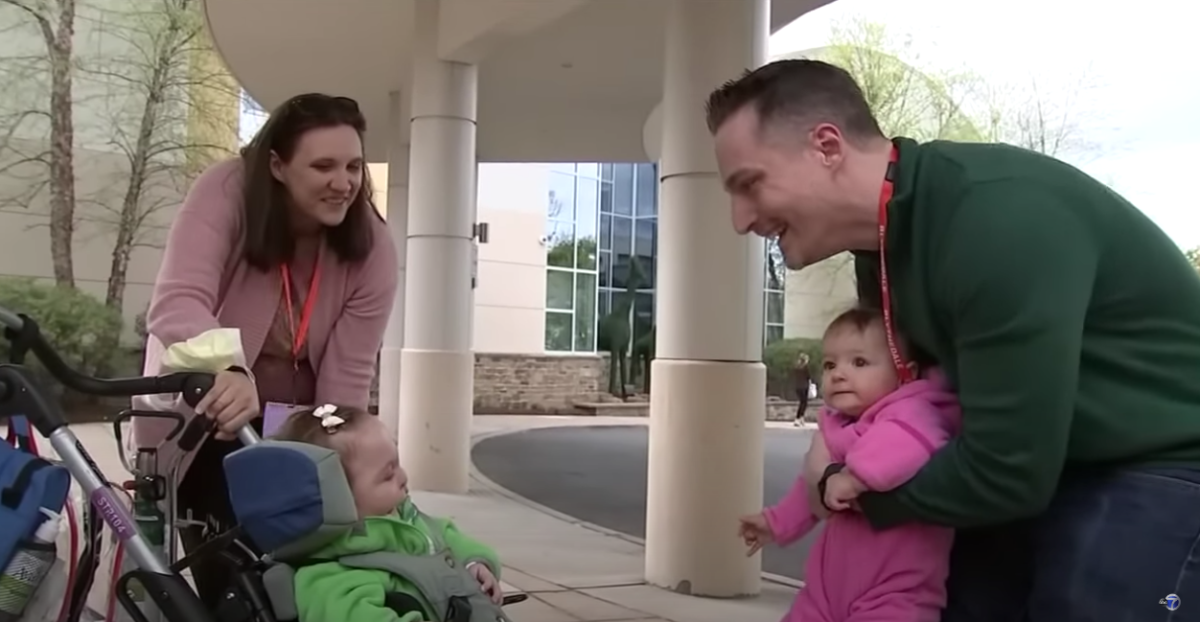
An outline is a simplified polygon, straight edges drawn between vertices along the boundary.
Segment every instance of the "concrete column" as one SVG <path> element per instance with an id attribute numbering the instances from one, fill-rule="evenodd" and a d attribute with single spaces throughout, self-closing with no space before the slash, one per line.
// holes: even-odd
<path id="1" fill-rule="evenodd" d="M 465 494 L 469 485 L 469 447 L 473 397 L 474 354 L 471 350 L 471 269 L 472 225 L 475 196 L 477 76 L 476 66 L 437 59 L 438 0 L 416 1 L 416 33 L 411 100 L 411 147 L 404 344 L 401 357 L 398 440 L 402 459 L 414 489 Z"/>
<path id="2" fill-rule="evenodd" d="M 652 584 L 680 592 L 713 597 L 732 597 L 759 593 L 761 558 L 746 558 L 744 546 L 736 534 L 739 516 L 761 510 L 766 371 L 761 361 L 763 330 L 763 242 L 755 236 L 737 236 L 730 224 L 730 202 L 721 185 L 702 105 L 712 88 L 765 61 L 769 19 L 769 0 L 723 0 L 719 3 L 671 0 L 667 25 L 660 194 L 657 311 L 657 349 L 652 372 L 645 579 Z"/>
<path id="3" fill-rule="evenodd" d="M 394 91 L 391 95 L 391 122 L 388 129 L 390 137 L 388 156 L 387 222 L 397 251 L 399 277 L 396 295 L 380 355 L 378 404 L 380 417 L 391 433 L 396 434 L 398 430 L 401 354 L 404 342 L 404 330 L 406 275 L 405 271 L 407 247 L 410 151 L 409 138 L 409 114 L 406 94 Z"/>

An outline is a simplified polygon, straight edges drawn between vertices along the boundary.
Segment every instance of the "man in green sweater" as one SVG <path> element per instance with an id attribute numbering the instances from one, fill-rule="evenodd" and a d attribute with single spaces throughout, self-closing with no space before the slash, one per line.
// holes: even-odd
<path id="1" fill-rule="evenodd" d="M 859 509 L 877 529 L 917 520 L 958 528 L 944 622 L 990 621 L 1069 622 L 1120 620 L 1200 620 L 1200 586 L 1200 279 L 1171 239 L 1131 204 L 1107 187 L 1061 161 L 1010 146 L 886 139 L 853 79 L 841 69 L 816 61 L 792 60 L 769 64 L 717 89 L 708 101 L 708 122 L 715 139 L 719 170 L 733 203 L 733 224 L 739 232 L 778 237 L 789 268 L 799 269 L 844 251 L 854 251 L 861 301 L 890 309 L 897 331 L 911 342 L 917 359 L 941 365 L 958 393 L 963 409 L 963 430 L 908 483 L 893 492 L 863 494 Z M 811 487 L 838 469 L 819 448 L 810 453 L 806 473 Z M 1172 613 L 1159 602 L 1172 593 L 1184 604 Z"/>

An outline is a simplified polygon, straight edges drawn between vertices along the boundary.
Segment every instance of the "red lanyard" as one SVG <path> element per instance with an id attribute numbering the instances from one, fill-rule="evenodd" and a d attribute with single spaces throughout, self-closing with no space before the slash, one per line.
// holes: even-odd
<path id="1" fill-rule="evenodd" d="M 888 207 L 894 193 L 894 173 L 899 156 L 897 148 L 893 146 L 885 178 L 882 184 L 879 202 L 879 242 L 880 264 L 881 302 L 885 330 L 889 351 L 902 384 L 913 380 L 911 371 L 904 360 L 897 344 L 892 313 L 891 295 L 886 263 L 886 235 L 888 215 Z"/>
<path id="2" fill-rule="evenodd" d="M 298 328 L 296 325 L 290 268 L 286 263 L 281 265 L 281 272 L 289 329 L 292 336 L 292 356 L 295 369 L 299 369 L 299 355 L 307 339 L 311 318 L 318 292 L 321 274 L 320 263 L 321 256 L 319 252 L 314 266 L 307 295 L 302 309 Z"/>

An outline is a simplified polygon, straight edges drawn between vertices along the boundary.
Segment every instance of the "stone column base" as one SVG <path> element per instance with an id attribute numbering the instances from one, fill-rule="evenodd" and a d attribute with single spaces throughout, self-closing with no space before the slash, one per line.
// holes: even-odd
<path id="1" fill-rule="evenodd" d="M 398 425 L 398 444 L 401 463 L 409 474 L 410 489 L 459 494 L 464 494 L 469 490 L 470 437 L 473 397 L 474 354 L 468 351 L 417 350 L 405 348 L 401 354 L 402 374 L 400 378 L 400 413 Z"/>
<path id="2" fill-rule="evenodd" d="M 759 511 L 763 503 L 763 429 L 766 371 L 762 363 L 659 360 L 652 362 L 645 565 L 646 580 L 653 585 L 682 593 L 713 597 L 733 597 L 757 594 L 761 588 L 761 556 L 749 558 L 737 533 L 738 517 Z"/>

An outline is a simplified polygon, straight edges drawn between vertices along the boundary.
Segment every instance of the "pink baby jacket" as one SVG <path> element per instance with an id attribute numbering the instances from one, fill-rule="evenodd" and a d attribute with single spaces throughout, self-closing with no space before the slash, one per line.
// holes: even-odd
<path id="1" fill-rule="evenodd" d="M 953 529 L 926 524 L 912 523 L 881 531 L 874 530 L 860 513 L 848 511 L 830 515 L 806 562 L 806 583 L 783 622 L 938 622 L 946 597 L 945 586 Z M 908 383 L 874 404 L 855 421 L 827 407 L 819 413 L 819 430 L 834 462 L 844 463 L 847 470 L 874 491 L 889 491 L 910 479 L 932 454 L 960 431 L 961 413 L 957 400 L 937 376 Z M 784 499 L 764 512 L 776 542 L 784 546 L 800 539 L 815 527 L 819 519 L 811 512 L 806 491 L 807 485 L 801 475 Z"/>

